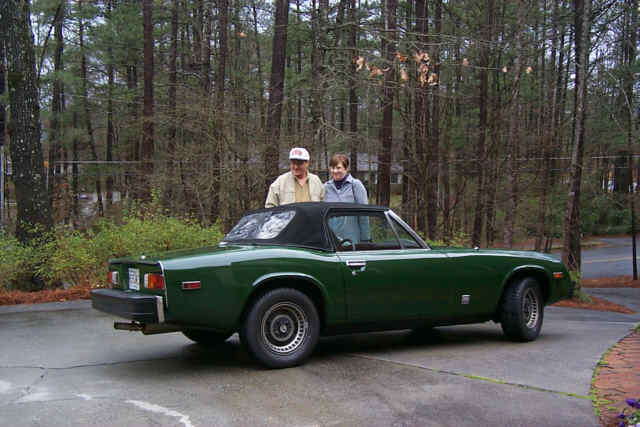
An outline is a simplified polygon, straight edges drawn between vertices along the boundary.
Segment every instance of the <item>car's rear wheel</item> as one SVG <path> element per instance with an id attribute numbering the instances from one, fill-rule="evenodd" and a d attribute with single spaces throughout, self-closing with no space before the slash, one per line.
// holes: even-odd
<path id="1" fill-rule="evenodd" d="M 230 334 L 214 332 L 214 331 L 195 329 L 187 329 L 182 331 L 183 335 L 189 339 L 199 344 L 206 345 L 214 345 L 219 344 L 227 340 L 231 336 Z"/>
<path id="2" fill-rule="evenodd" d="M 542 326 L 544 314 L 544 304 L 539 284 L 533 277 L 525 277 L 514 283 L 506 290 L 502 300 L 501 324 L 504 334 L 510 339 L 523 342 L 535 340 L 538 336 Z"/>
<path id="3" fill-rule="evenodd" d="M 268 292 L 259 298 L 250 308 L 240 332 L 240 338 L 252 356 L 261 363 L 270 368 L 285 368 L 301 364 L 309 357 L 317 343 L 319 335 L 319 318 L 317 310 L 311 299 L 301 292 L 291 288 L 280 288 Z"/>

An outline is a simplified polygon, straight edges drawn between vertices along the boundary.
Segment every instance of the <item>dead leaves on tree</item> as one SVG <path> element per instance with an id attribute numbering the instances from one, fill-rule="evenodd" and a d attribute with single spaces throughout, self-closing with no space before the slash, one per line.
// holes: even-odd
<path id="1" fill-rule="evenodd" d="M 421 87 L 428 86 L 434 86 L 439 84 L 438 75 L 430 70 L 431 61 L 428 52 L 417 51 L 411 56 L 417 65 L 417 80 Z M 375 65 L 369 65 L 363 56 L 359 56 L 353 59 L 357 72 L 366 69 L 369 73 L 369 78 L 373 78 L 382 76 L 393 68 L 389 67 L 382 69 Z M 407 65 L 409 61 L 409 56 L 396 51 L 393 61 L 393 66 L 397 67 L 402 82 L 409 82 L 409 74 L 407 70 Z"/>
<path id="2" fill-rule="evenodd" d="M 410 80 L 410 75 L 407 69 L 410 63 L 410 57 L 416 65 L 416 78 L 420 87 L 439 86 L 439 78 L 438 74 L 432 71 L 432 66 L 431 59 L 428 53 L 419 50 L 410 55 L 405 55 L 399 52 L 394 55 L 392 67 L 382 68 L 375 65 L 370 65 L 363 56 L 359 56 L 352 59 L 358 73 L 364 69 L 368 72 L 368 77 L 371 79 L 382 76 L 394 67 L 397 69 L 402 85 Z M 463 58 L 460 65 L 466 68 L 472 66 L 467 58 Z M 500 70 L 504 73 L 511 71 L 507 66 L 503 66 Z M 525 70 L 526 74 L 530 74 L 534 71 L 529 65 Z M 382 82 L 378 81 L 379 85 Z"/>

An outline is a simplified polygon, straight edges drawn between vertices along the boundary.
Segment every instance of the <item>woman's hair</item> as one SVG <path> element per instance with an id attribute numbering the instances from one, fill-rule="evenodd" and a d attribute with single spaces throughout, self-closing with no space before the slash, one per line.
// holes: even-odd
<path id="1" fill-rule="evenodd" d="M 341 153 L 337 153 L 332 156 L 329 165 L 330 167 L 334 167 L 338 165 L 338 164 L 342 164 L 345 169 L 349 169 L 349 157 L 346 155 Z"/>

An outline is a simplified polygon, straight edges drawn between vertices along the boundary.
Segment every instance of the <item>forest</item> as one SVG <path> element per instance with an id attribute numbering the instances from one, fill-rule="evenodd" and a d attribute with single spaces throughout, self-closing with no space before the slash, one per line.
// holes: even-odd
<path id="1" fill-rule="evenodd" d="M 268 185 L 288 167 L 286 154 L 292 146 L 304 146 L 311 152 L 311 171 L 327 180 L 329 156 L 340 151 L 351 157 L 351 173 L 366 184 L 371 203 L 390 206 L 432 242 L 511 248 L 516 242 L 531 241 L 532 248 L 545 252 L 560 244 L 565 264 L 573 271 L 580 270 L 580 239 L 584 234 L 629 233 L 635 226 L 634 200 L 640 172 L 638 142 L 638 0 L 3 0 L 0 6 L 0 131 L 1 173 L 0 226 L 20 242 L 29 242 L 48 230 L 87 231 L 102 217 L 117 220 L 136 206 L 152 203 L 166 215 L 228 230 L 245 211 L 263 206 Z"/>

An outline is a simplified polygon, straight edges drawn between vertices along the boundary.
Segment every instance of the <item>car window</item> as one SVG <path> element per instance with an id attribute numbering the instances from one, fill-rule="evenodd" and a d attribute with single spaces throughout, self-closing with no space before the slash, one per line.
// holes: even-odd
<path id="1" fill-rule="evenodd" d="M 391 220 L 399 238 L 401 244 L 405 249 L 422 248 L 422 246 L 416 241 L 414 237 L 405 230 L 395 219 L 391 218 Z"/>
<path id="2" fill-rule="evenodd" d="M 335 242 L 338 251 L 356 251 L 379 250 L 402 249 L 395 233 L 383 212 L 373 212 L 371 213 L 343 213 L 330 215 L 328 219 L 328 225 Z"/>
<path id="3" fill-rule="evenodd" d="M 297 212 L 293 210 L 281 212 L 263 212 L 247 215 L 241 219 L 225 237 L 223 241 L 229 241 L 249 239 L 274 239 L 291 221 Z"/>

